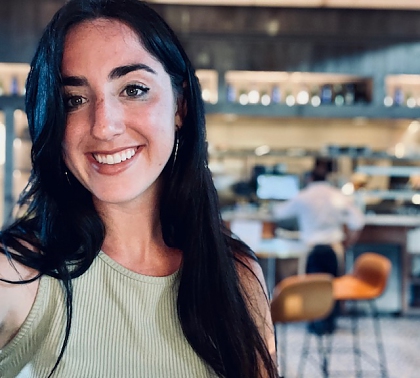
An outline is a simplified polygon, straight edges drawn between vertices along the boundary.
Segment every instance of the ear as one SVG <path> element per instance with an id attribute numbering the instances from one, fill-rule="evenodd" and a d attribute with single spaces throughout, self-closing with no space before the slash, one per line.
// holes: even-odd
<path id="1" fill-rule="evenodd" d="M 179 129 L 182 127 L 184 119 L 187 113 L 187 106 L 186 102 L 182 96 L 180 96 L 177 100 L 175 111 L 175 124 L 177 129 Z"/>

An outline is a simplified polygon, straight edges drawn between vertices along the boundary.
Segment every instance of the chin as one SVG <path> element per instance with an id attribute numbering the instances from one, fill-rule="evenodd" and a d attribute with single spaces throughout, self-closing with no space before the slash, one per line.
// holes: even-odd
<path id="1" fill-rule="evenodd" d="M 147 202 L 150 203 L 152 190 L 151 186 L 147 186 L 143 188 L 114 187 L 110 190 L 91 190 L 96 202 L 102 203 L 113 204 L 129 204 L 132 202 L 133 204 L 143 200 L 147 198 Z"/>

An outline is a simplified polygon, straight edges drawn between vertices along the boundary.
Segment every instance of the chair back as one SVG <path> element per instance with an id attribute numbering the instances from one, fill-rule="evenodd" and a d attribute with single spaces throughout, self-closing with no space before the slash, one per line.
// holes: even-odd
<path id="1" fill-rule="evenodd" d="M 303 321 L 311 321 L 324 318 L 332 311 L 334 303 L 332 281 L 333 277 L 329 274 L 317 273 L 288 277 L 276 285 L 271 303 L 271 315 L 274 323 L 278 322 L 283 323 Z"/>
<path id="2" fill-rule="evenodd" d="M 358 256 L 355 262 L 352 275 L 358 279 L 368 284 L 371 288 L 375 288 L 374 296 L 379 297 L 385 290 L 391 270 L 391 261 L 386 257 L 377 253 L 365 252 Z"/>

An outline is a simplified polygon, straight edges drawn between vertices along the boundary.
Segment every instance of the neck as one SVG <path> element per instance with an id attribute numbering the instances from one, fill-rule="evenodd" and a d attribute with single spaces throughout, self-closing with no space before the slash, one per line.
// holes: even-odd
<path id="1" fill-rule="evenodd" d="M 120 264 L 129 269 L 138 273 L 154 276 L 165 276 L 173 273 L 180 267 L 182 256 L 181 252 L 169 247 L 164 243 L 162 234 L 160 221 L 156 201 L 144 200 L 134 204 L 97 204 L 97 209 L 105 225 L 106 234 L 102 248 L 103 252 Z"/>

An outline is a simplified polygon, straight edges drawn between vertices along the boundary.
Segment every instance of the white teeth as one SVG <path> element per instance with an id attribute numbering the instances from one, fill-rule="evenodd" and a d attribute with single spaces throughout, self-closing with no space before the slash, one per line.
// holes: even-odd
<path id="1" fill-rule="evenodd" d="M 131 148 L 124 151 L 118 153 L 112 154 L 93 154 L 93 156 L 97 162 L 101 163 L 102 164 L 112 165 L 117 164 L 130 159 L 135 155 L 135 148 Z"/>
<path id="2" fill-rule="evenodd" d="M 121 161 L 121 157 L 120 155 L 116 155 L 116 157 L 114 154 L 114 163 L 117 164 L 121 162 L 122 160 Z"/>

